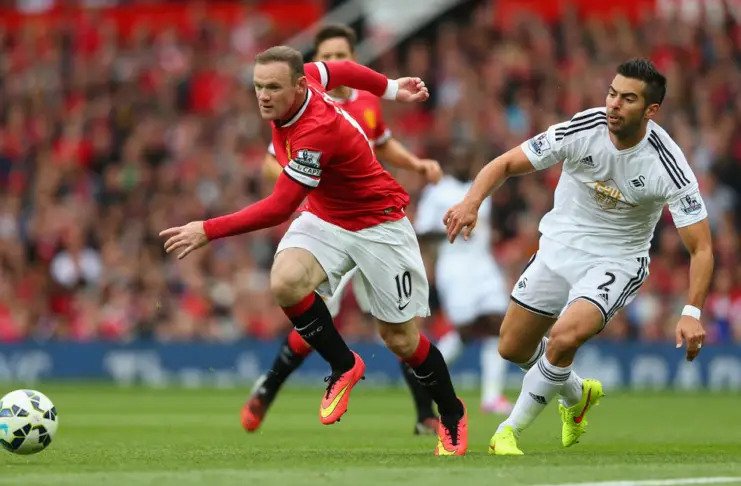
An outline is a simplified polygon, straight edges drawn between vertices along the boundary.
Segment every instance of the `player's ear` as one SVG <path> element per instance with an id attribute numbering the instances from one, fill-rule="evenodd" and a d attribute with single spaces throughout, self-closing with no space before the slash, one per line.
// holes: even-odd
<path id="1" fill-rule="evenodd" d="M 307 90 L 308 84 L 306 76 L 299 76 L 297 80 L 296 81 L 296 87 L 303 91 Z"/>
<path id="2" fill-rule="evenodd" d="M 649 119 L 653 119 L 660 107 L 660 103 L 653 103 L 648 105 L 644 113 L 644 118 Z"/>

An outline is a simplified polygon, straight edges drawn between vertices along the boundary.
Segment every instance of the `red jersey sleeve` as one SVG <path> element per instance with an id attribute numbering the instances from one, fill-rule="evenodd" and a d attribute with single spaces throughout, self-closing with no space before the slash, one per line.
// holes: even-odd
<path id="1" fill-rule="evenodd" d="M 328 91 L 339 86 L 345 86 L 369 92 L 379 97 L 383 97 L 386 93 L 389 86 L 389 81 L 386 76 L 362 65 L 349 61 L 333 61 L 329 62 L 319 62 L 305 63 L 304 68 L 306 75 L 316 80 Z"/>
<path id="2" fill-rule="evenodd" d="M 209 240 L 245 233 L 277 225 L 285 221 L 290 217 L 307 195 L 309 191 L 305 186 L 296 183 L 284 173 L 279 176 L 273 191 L 269 196 L 234 213 L 210 219 L 204 222 L 204 230 Z"/>

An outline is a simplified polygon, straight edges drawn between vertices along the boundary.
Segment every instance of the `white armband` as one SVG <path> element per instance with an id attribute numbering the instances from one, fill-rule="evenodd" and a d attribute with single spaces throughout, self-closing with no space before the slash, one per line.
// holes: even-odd
<path id="1" fill-rule="evenodd" d="M 399 89 L 399 85 L 397 81 L 392 79 L 388 79 L 387 83 L 387 87 L 382 97 L 384 99 L 391 100 L 395 100 Z"/>
<path id="2" fill-rule="evenodd" d="M 683 309 L 681 314 L 684 316 L 689 316 L 699 320 L 701 316 L 701 310 L 698 308 L 694 306 L 690 305 L 685 305 Z"/>

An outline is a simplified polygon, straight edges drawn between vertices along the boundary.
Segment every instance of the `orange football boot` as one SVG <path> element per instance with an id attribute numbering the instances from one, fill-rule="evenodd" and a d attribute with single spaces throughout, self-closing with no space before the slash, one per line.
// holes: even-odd
<path id="1" fill-rule="evenodd" d="M 351 369 L 339 375 L 332 374 L 325 379 L 328 383 L 326 392 L 322 399 L 319 411 L 320 422 L 325 425 L 329 425 L 339 421 L 342 416 L 347 410 L 351 390 L 360 380 L 364 378 L 365 367 L 365 363 L 357 353 L 353 352 L 355 359 L 355 363 Z"/>

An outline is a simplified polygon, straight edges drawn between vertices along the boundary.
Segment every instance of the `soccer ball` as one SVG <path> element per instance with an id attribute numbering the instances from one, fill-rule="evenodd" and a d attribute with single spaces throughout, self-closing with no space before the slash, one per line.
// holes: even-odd
<path id="1" fill-rule="evenodd" d="M 18 454 L 34 454 L 44 449 L 50 444 L 58 426 L 58 418 L 56 409 L 50 399 L 38 391 L 25 389 L 11 391 L 0 399 L 0 445 L 10 452 Z"/>

